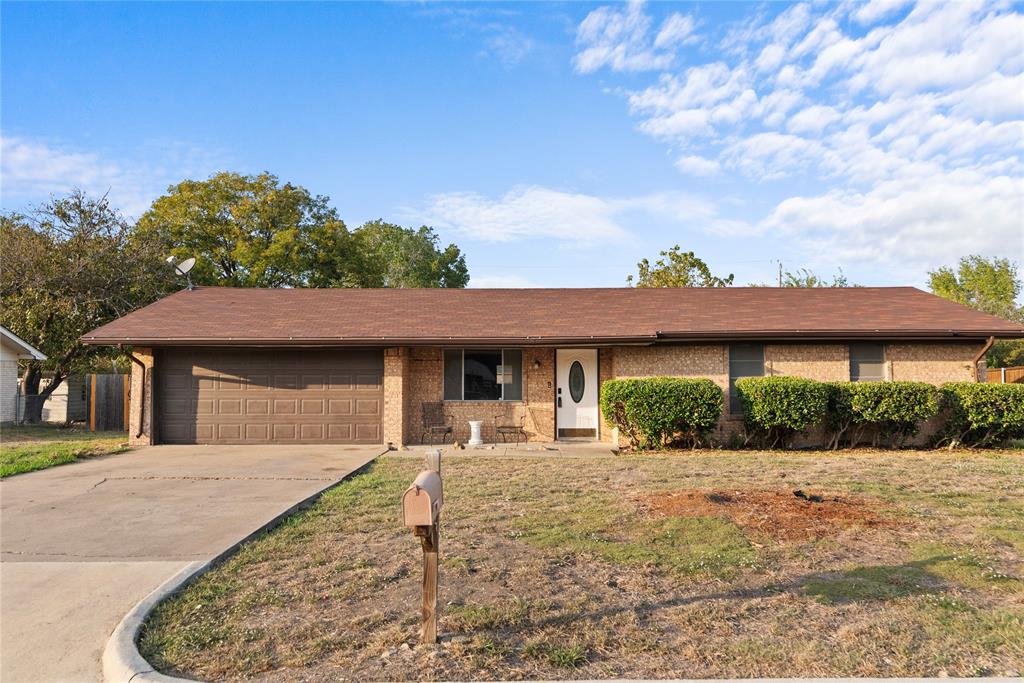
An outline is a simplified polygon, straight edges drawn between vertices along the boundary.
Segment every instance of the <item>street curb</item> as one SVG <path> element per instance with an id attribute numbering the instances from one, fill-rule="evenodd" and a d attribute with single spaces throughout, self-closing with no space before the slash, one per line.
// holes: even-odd
<path id="1" fill-rule="evenodd" d="M 143 658 L 137 647 L 137 641 L 146 618 L 161 603 L 179 593 L 198 578 L 236 553 L 240 547 L 280 524 L 287 517 L 314 504 L 325 492 L 362 473 L 387 451 L 385 450 L 364 464 L 286 509 L 209 560 L 190 562 L 134 606 L 122 619 L 114 629 L 105 646 L 102 657 L 103 680 L 109 683 L 164 683 L 187 682 L 195 680 L 165 675 L 155 670 L 153 666 Z"/>

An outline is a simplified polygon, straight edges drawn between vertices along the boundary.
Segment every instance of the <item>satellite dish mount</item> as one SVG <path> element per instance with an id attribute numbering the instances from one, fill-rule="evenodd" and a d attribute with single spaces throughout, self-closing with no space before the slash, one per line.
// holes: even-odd
<path id="1" fill-rule="evenodd" d="M 175 259 L 174 256 L 168 256 L 166 262 L 172 266 L 177 274 L 186 278 L 187 282 L 187 289 L 190 291 L 194 289 L 194 286 L 191 280 L 190 273 L 196 263 L 196 259 L 193 256 L 185 259 L 179 263 L 175 263 Z"/>

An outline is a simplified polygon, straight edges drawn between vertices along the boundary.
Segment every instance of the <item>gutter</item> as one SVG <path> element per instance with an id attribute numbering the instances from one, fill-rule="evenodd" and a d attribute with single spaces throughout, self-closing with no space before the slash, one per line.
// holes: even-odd
<path id="1" fill-rule="evenodd" d="M 144 429 L 145 404 L 146 390 L 147 368 L 143 361 L 134 356 L 129 350 L 126 354 L 132 362 L 138 365 L 141 370 L 141 388 L 139 404 L 139 426 L 138 431 L 135 435 L 136 440 L 142 436 Z M 124 344 L 117 344 L 120 351 L 124 352 Z"/>

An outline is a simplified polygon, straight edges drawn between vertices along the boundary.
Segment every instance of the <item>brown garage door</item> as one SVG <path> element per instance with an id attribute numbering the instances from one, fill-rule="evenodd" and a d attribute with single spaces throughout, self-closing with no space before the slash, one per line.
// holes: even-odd
<path id="1" fill-rule="evenodd" d="M 212 350 L 178 349 L 163 351 L 157 361 L 157 426 L 162 443 L 254 444 L 269 443 L 315 443 L 382 444 L 383 362 L 382 351 L 256 350 Z"/>

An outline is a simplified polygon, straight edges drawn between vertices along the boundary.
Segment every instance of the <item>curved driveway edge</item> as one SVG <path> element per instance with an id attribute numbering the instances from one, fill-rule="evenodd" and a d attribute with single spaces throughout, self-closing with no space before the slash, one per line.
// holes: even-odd
<path id="1" fill-rule="evenodd" d="M 25 474 L 0 481 L 0 620 L 4 625 L 0 643 L 0 678 L 6 683 L 90 682 L 103 680 L 105 648 L 113 632 L 131 631 L 134 623 L 124 617 L 129 612 L 141 620 L 138 603 L 158 591 L 181 586 L 230 553 L 242 542 L 260 533 L 372 462 L 385 450 L 383 446 L 155 446 Z M 110 657 L 120 660 L 129 677 L 149 668 L 114 647 Z"/>
<path id="2" fill-rule="evenodd" d="M 115 628 L 105 646 L 102 658 L 103 680 L 108 683 L 169 683 L 195 680 L 165 675 L 155 670 L 138 650 L 137 641 L 147 617 L 159 604 L 183 590 L 195 580 L 233 555 L 244 545 L 275 527 L 288 517 L 313 505 L 324 493 L 365 470 L 384 451 L 273 517 L 260 527 L 233 543 L 210 560 L 190 563 L 162 584 L 131 609 Z"/>

